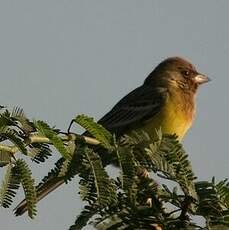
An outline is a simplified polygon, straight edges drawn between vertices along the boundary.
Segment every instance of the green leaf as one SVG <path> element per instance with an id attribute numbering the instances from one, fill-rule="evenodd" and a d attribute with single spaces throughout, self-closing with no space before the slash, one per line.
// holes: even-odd
<path id="1" fill-rule="evenodd" d="M 14 120 L 11 116 L 10 112 L 7 110 L 4 111 L 4 112 L 0 114 L 0 128 L 8 126 L 15 125 L 15 121 Z"/>
<path id="2" fill-rule="evenodd" d="M 120 168 L 121 176 L 122 186 L 125 191 L 127 191 L 131 189 L 136 175 L 136 164 L 133 153 L 133 149 L 129 147 L 130 148 L 128 148 L 124 146 L 120 146 L 116 149 L 116 153 L 117 155 Z"/>
<path id="3" fill-rule="evenodd" d="M 188 159 L 188 155 L 185 152 L 182 146 L 179 142 L 174 135 L 165 135 L 160 139 L 156 142 L 150 145 L 150 148 L 147 148 L 146 151 L 150 158 L 154 166 L 154 170 L 161 172 L 165 178 L 176 181 L 181 187 L 184 193 L 188 195 L 197 200 L 197 197 L 193 181 L 195 178 L 194 174 L 192 170 L 191 164 Z"/>
<path id="4" fill-rule="evenodd" d="M 47 185 L 50 182 L 48 181 L 54 180 L 58 177 L 63 165 L 65 161 L 65 158 L 61 157 L 63 158 L 61 158 L 55 163 L 55 167 L 53 168 L 49 171 L 47 176 L 45 176 L 37 186 L 36 189 L 37 187 L 37 192 L 38 194 L 42 191 L 46 189 Z"/>
<path id="5" fill-rule="evenodd" d="M 65 159 L 71 158 L 71 156 L 65 147 L 64 142 L 62 140 L 53 129 L 50 128 L 45 122 L 41 121 L 35 121 L 34 123 L 40 134 L 48 138 L 50 138 L 49 139 L 55 147 Z"/>
<path id="6" fill-rule="evenodd" d="M 215 186 L 217 193 L 221 203 L 222 208 L 225 209 L 229 209 L 229 183 L 228 179 L 225 179 L 225 180 L 218 182 Z"/>
<path id="7" fill-rule="evenodd" d="M 26 133 L 30 133 L 30 132 L 34 131 L 34 127 L 32 122 L 29 121 L 25 115 L 25 114 L 22 108 L 18 107 L 14 107 L 11 113 L 11 118 L 13 118 L 15 122 L 16 120 L 22 130 Z"/>
<path id="8" fill-rule="evenodd" d="M 95 206 L 90 205 L 92 206 L 85 206 L 83 210 L 77 218 L 74 224 L 75 225 L 73 225 L 68 229 L 71 230 L 79 230 L 83 228 L 88 222 L 90 218 L 98 212 L 98 206 L 94 205 Z"/>
<path id="9" fill-rule="evenodd" d="M 28 146 L 30 147 L 28 156 L 29 154 L 32 158 L 32 162 L 33 161 L 37 163 L 45 162 L 45 160 L 49 158 L 52 155 L 51 150 L 48 144 L 42 143 L 32 143 Z"/>
<path id="10" fill-rule="evenodd" d="M 217 225 L 225 225 L 229 227 L 229 210 L 227 206 L 228 204 L 228 198 L 229 190 L 228 192 L 229 187 L 227 180 L 221 181 L 216 184 L 214 179 L 210 182 L 204 181 L 200 181 L 195 183 L 196 189 L 199 199 L 199 203 L 197 211 L 197 214 L 202 216 L 205 217 L 208 223 L 211 227 L 211 229 L 215 229 Z"/>
<path id="11" fill-rule="evenodd" d="M 80 144 L 78 144 L 74 146 L 74 153 L 72 153 L 72 158 L 70 159 L 65 160 L 62 165 L 59 173 L 58 176 L 60 176 L 64 177 L 65 182 L 69 181 L 76 175 L 80 172 L 83 171 L 85 171 L 85 169 L 86 168 L 82 167 L 83 156 L 84 157 L 85 148 L 84 143 L 82 147 Z"/>
<path id="12" fill-rule="evenodd" d="M 19 151 L 25 155 L 29 154 L 28 153 L 26 148 L 26 144 L 18 137 L 18 133 L 14 130 L 9 128 L 2 128 L 4 129 L 0 129 L 0 137 L 5 138 L 3 139 L 7 139 L 13 143 L 18 147 Z"/>
<path id="13" fill-rule="evenodd" d="M 74 120 L 74 121 L 85 129 L 100 142 L 103 147 L 107 149 L 111 149 L 112 148 L 111 144 L 113 140 L 111 133 L 107 130 L 101 125 L 97 123 L 93 120 L 93 118 L 83 115 L 78 115 Z"/>
<path id="14" fill-rule="evenodd" d="M 103 168 L 101 160 L 97 154 L 91 149 L 87 148 L 85 148 L 85 156 L 90 166 L 91 174 L 93 177 L 95 187 L 98 201 L 98 202 L 102 208 L 108 205 L 116 202 L 116 194 L 114 185 L 112 181 L 113 180 L 110 180 L 108 175 L 104 168 Z"/>
<path id="15" fill-rule="evenodd" d="M 20 159 L 15 162 L 15 169 L 18 174 L 19 176 L 20 174 L 21 182 L 22 186 L 24 190 L 26 202 L 27 202 L 28 212 L 29 217 L 33 219 L 36 214 L 36 189 L 34 183 L 34 178 L 33 180 L 31 171 L 25 161 L 21 159 Z"/>
<path id="16" fill-rule="evenodd" d="M 20 184 L 20 176 L 18 175 L 17 174 L 12 164 L 8 164 L 8 166 L 4 176 L 0 190 L 0 206 L 5 207 L 3 208 L 8 208 L 11 204 L 13 202 L 13 198 L 14 198 L 16 194 L 16 190 L 19 188 Z"/>

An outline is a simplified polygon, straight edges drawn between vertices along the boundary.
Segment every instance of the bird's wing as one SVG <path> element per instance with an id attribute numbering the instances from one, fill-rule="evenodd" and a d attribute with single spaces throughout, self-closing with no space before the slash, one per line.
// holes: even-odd
<path id="1" fill-rule="evenodd" d="M 154 116 L 154 115 L 158 113 L 165 102 L 167 91 L 165 88 L 158 87 L 154 88 L 151 86 L 144 85 L 137 88 L 131 92 L 122 99 L 114 106 L 112 110 L 103 117 L 97 122 L 99 123 L 112 132 L 117 133 L 115 134 L 120 135 L 128 129 L 138 124 L 142 121 Z"/>

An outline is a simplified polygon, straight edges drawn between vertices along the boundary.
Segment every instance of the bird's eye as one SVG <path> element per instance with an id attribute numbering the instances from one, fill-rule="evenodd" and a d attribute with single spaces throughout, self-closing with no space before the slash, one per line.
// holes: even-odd
<path id="1" fill-rule="evenodd" d="M 190 75 L 190 71 L 186 71 L 188 70 L 184 71 L 183 72 L 184 77 L 185 76 L 189 76 Z"/>

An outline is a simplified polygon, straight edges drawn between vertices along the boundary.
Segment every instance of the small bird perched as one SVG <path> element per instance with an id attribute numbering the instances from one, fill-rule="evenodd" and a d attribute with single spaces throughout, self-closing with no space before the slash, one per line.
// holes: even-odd
<path id="1" fill-rule="evenodd" d="M 196 68 L 189 62 L 179 57 L 171 57 L 160 63 L 149 75 L 141 86 L 135 89 L 119 101 L 99 122 L 102 125 L 118 137 L 124 134 L 131 135 L 131 132 L 141 129 L 148 133 L 153 142 L 157 136 L 157 130 L 161 129 L 163 134 L 176 134 L 180 141 L 191 126 L 195 115 L 195 97 L 198 86 L 209 81 L 208 77 L 197 72 Z M 38 201 L 44 197 L 49 193 L 61 185 L 65 181 L 62 179 L 54 178 L 54 180 L 50 182 L 39 191 L 37 198 Z M 24 200 L 16 207 L 15 212 L 16 215 L 22 215 L 27 209 L 26 201 Z"/>

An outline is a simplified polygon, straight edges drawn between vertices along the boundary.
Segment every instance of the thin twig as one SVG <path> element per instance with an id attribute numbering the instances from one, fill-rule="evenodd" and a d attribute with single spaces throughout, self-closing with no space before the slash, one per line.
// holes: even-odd
<path id="1" fill-rule="evenodd" d="M 100 143 L 98 140 L 92 137 L 78 135 L 73 133 L 59 137 L 65 142 L 72 141 L 83 139 L 81 140 L 85 141 L 87 144 L 94 145 L 99 145 Z M 27 145 L 34 143 L 45 143 L 50 144 L 52 143 L 49 138 L 42 136 L 40 136 L 36 134 L 33 134 L 29 136 L 26 141 L 27 143 Z M 0 144 L 0 150 L 3 151 L 10 152 L 8 153 L 14 154 L 19 151 L 19 149 L 16 145 L 12 145 L 12 146 L 4 144 Z"/>

